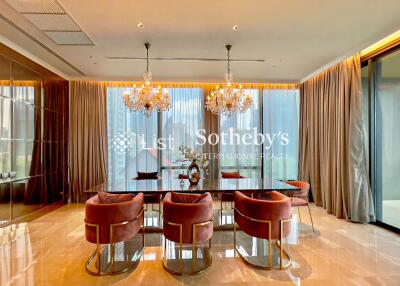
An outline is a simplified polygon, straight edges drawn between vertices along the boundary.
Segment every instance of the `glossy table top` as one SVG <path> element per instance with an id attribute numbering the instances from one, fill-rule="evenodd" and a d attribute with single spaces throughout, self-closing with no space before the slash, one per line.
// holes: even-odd
<path id="1" fill-rule="evenodd" d="M 251 178 L 229 179 L 216 179 L 212 180 L 208 179 L 202 179 L 197 186 L 190 186 L 188 179 L 182 180 L 178 179 L 175 177 L 169 177 L 165 178 L 161 178 L 156 180 L 127 180 L 125 185 L 122 189 L 121 187 L 106 186 L 108 192 L 117 193 L 137 193 L 141 192 L 146 193 L 165 193 L 173 191 L 193 192 L 198 193 L 209 192 L 213 193 L 222 192 L 246 191 L 255 192 L 262 192 L 276 190 L 280 191 L 289 190 L 297 190 L 298 188 L 281 181 L 267 179 Z"/>

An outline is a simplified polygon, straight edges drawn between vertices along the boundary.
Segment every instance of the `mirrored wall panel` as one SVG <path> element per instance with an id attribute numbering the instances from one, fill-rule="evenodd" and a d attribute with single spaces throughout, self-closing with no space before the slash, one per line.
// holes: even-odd
<path id="1" fill-rule="evenodd" d="M 68 83 L 64 80 L 41 73 L 16 61 L 11 57 L 0 54 L 0 226 L 25 216 L 49 204 L 62 200 L 64 192 L 67 188 L 67 173 L 66 160 L 68 121 Z"/>

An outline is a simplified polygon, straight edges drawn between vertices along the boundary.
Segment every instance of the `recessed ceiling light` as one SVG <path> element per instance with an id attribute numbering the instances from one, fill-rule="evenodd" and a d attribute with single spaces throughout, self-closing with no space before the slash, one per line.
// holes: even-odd
<path id="1" fill-rule="evenodd" d="M 88 59 L 92 59 L 93 57 L 92 56 L 88 56 Z"/>
<path id="2" fill-rule="evenodd" d="M 238 30 L 239 26 L 238 28 L 238 25 L 234 25 L 232 29 L 234 30 Z"/>
<path id="3" fill-rule="evenodd" d="M 143 29 L 143 25 L 144 26 L 142 22 L 139 22 L 137 25 L 137 27 L 141 29 L 142 27 Z"/>

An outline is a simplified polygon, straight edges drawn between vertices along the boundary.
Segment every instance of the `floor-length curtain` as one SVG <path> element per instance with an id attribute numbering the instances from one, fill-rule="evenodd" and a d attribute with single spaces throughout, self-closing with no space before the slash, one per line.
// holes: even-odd
<path id="1" fill-rule="evenodd" d="M 300 119 L 300 141 L 299 174 L 301 179 L 310 180 L 313 197 L 317 204 L 326 208 L 328 213 L 332 213 L 339 218 L 345 218 L 352 221 L 367 222 L 375 220 L 372 196 L 368 178 L 364 140 L 364 132 L 362 118 L 362 103 L 361 70 L 360 59 L 358 55 L 344 61 L 315 77 L 301 84 Z"/>
<path id="2" fill-rule="evenodd" d="M 108 142 L 107 134 L 106 93 L 105 84 L 98 82 L 72 81 L 70 84 L 70 113 L 69 154 L 71 183 L 70 198 L 72 202 L 81 202 L 85 200 L 84 191 L 88 190 L 107 182 L 107 146 Z"/>
<path id="3" fill-rule="evenodd" d="M 143 111 L 130 111 L 124 104 L 123 95 L 127 92 L 131 92 L 132 89 L 128 87 L 107 87 L 107 113 L 108 135 L 108 181 L 110 190 L 125 190 L 129 181 L 137 176 L 137 172 L 154 172 L 158 171 L 158 152 L 157 148 L 158 120 L 158 112 L 152 112 L 149 117 L 146 117 Z"/>
<path id="4" fill-rule="evenodd" d="M 246 89 L 245 94 L 251 94 L 253 100 L 253 104 L 246 112 L 235 112 L 230 115 L 221 115 L 219 120 L 220 124 L 220 140 L 219 144 L 221 160 L 220 161 L 220 166 L 221 170 L 230 171 L 238 171 L 243 175 L 249 177 L 260 177 L 261 167 L 261 144 L 257 144 L 254 139 L 250 144 L 244 144 L 243 140 L 244 136 L 254 136 L 254 134 L 262 133 L 260 121 L 260 98 L 258 89 Z M 224 142 L 222 142 L 222 138 L 225 138 Z"/>
<path id="5" fill-rule="evenodd" d="M 39 81 L 35 83 L 33 94 L 35 109 L 34 107 L 33 132 L 34 136 L 33 141 L 33 145 L 30 165 L 29 170 L 29 178 L 27 182 L 27 191 L 24 198 L 24 204 L 35 204 L 46 203 L 44 199 L 42 198 L 43 190 L 42 191 L 43 186 L 42 181 L 41 183 L 42 178 L 33 177 L 43 173 L 42 149 L 42 120 L 41 99 L 42 99 L 41 92 L 41 82 Z"/>
<path id="6" fill-rule="evenodd" d="M 264 148 L 263 152 L 264 168 L 264 178 L 284 180 L 295 180 L 298 176 L 298 149 L 299 115 L 299 89 L 265 89 L 263 92 L 263 120 Z"/>
<path id="7" fill-rule="evenodd" d="M 196 134 L 202 129 L 204 129 L 204 107 L 203 92 L 201 88 L 193 88 L 189 87 L 185 88 L 179 87 L 177 88 L 170 88 L 168 89 L 171 101 L 171 106 L 170 110 L 162 112 L 161 127 L 161 138 L 165 139 L 168 144 L 161 152 L 162 154 L 161 163 L 162 167 L 166 169 L 163 173 L 171 173 L 171 168 L 182 167 L 182 162 L 178 162 L 182 157 L 179 151 L 179 147 L 183 145 L 197 152 L 202 152 L 204 147 L 196 142 Z M 184 165 L 184 169 L 187 169 L 187 161 Z M 173 140 L 168 140 L 169 137 Z"/>
<path id="8" fill-rule="evenodd" d="M 220 165 L 220 159 L 218 155 L 219 153 L 219 142 L 215 144 L 211 144 L 207 139 L 203 147 L 203 152 L 208 155 L 209 160 L 208 173 L 208 177 L 211 179 L 216 179 L 219 177 Z M 204 108 L 204 121 L 205 137 L 208 138 L 212 134 L 219 134 L 219 115 L 213 113 L 206 108 Z M 204 96 L 203 97 L 203 101 L 205 101 L 205 98 L 216 88 L 211 85 L 207 85 L 202 88 Z"/>

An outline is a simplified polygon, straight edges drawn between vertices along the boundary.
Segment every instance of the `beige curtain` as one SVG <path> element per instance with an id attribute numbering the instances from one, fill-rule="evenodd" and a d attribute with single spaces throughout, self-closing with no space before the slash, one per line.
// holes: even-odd
<path id="1" fill-rule="evenodd" d="M 70 127 L 69 144 L 70 178 L 71 185 L 70 194 L 70 198 L 71 202 L 83 202 L 86 198 L 84 191 L 91 189 L 107 182 L 107 144 L 108 140 L 107 135 L 106 87 L 104 83 L 98 82 L 72 81 L 70 84 Z"/>
<path id="2" fill-rule="evenodd" d="M 367 173 L 362 111 L 361 67 L 359 54 L 344 61 L 315 77 L 301 84 L 300 90 L 301 94 L 300 105 L 300 138 L 299 175 L 302 180 L 310 180 L 312 192 L 316 204 L 327 209 L 327 212 L 348 220 L 360 222 L 369 222 L 375 219 L 372 196 Z"/>
<path id="3" fill-rule="evenodd" d="M 208 177 L 211 179 L 217 179 L 219 176 L 220 160 L 218 156 L 213 156 L 219 154 L 219 143 L 215 145 L 209 144 L 209 141 L 207 140 L 206 144 L 203 145 L 203 152 L 211 156 L 209 165 L 208 170 Z M 204 123 L 205 133 L 206 139 L 211 133 L 219 134 L 219 116 L 212 113 L 204 107 Z M 213 86 L 209 85 L 204 87 L 203 91 L 204 95 L 203 97 L 205 101 L 205 99 L 208 94 L 210 94 L 213 89 Z"/>

